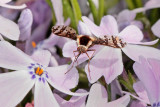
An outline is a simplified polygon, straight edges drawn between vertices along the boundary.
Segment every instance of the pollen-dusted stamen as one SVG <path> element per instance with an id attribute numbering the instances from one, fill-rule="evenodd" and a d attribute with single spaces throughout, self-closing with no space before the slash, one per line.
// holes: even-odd
<path id="1" fill-rule="evenodd" d="M 38 67 L 36 68 L 35 69 L 35 73 L 40 76 L 42 75 L 44 71 L 43 70 L 42 68 Z"/>
<path id="2" fill-rule="evenodd" d="M 32 43 L 31 43 L 33 48 L 36 48 L 37 45 L 36 44 L 33 40 Z"/>

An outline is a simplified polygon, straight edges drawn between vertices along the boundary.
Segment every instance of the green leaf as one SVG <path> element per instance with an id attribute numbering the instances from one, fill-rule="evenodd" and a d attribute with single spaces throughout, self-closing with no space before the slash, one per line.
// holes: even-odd
<path id="1" fill-rule="evenodd" d="M 68 18 L 72 19 L 71 20 L 71 27 L 74 27 L 72 28 L 77 29 L 75 20 L 74 16 L 73 11 L 70 4 L 68 0 L 62 0 L 63 6 L 63 13 L 65 20 Z"/>
<path id="2" fill-rule="evenodd" d="M 98 20 L 99 24 L 98 22 L 99 25 L 100 21 L 104 14 L 104 0 L 99 0 L 99 4 L 98 15 Z"/>
<path id="3" fill-rule="evenodd" d="M 91 10 L 91 14 L 92 13 L 95 24 L 97 24 L 97 26 L 99 22 L 98 21 L 98 11 L 93 1 L 92 0 L 88 0 L 89 5 Z"/>
<path id="4" fill-rule="evenodd" d="M 143 3 L 142 5 L 142 0 L 135 0 L 136 8 L 141 7 L 142 7 Z"/>
<path id="5" fill-rule="evenodd" d="M 73 8 L 74 16 L 76 21 L 76 25 L 78 25 L 79 21 L 79 19 L 80 21 L 82 16 L 81 11 L 77 0 L 71 0 L 72 8 Z"/>
<path id="6" fill-rule="evenodd" d="M 136 81 L 135 79 L 129 70 L 128 72 L 128 78 L 132 86 Z"/>
<path id="7" fill-rule="evenodd" d="M 131 0 L 125 0 L 127 5 L 130 10 L 131 10 L 135 8 L 134 2 Z"/>

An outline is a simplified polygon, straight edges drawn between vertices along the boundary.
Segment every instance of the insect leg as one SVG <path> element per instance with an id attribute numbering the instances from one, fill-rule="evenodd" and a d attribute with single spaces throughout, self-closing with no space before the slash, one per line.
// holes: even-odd
<path id="1" fill-rule="evenodd" d="M 87 55 L 89 59 L 88 64 L 88 70 L 90 79 L 91 81 L 90 70 L 90 66 L 89 68 L 91 58 L 92 58 L 96 50 L 95 49 L 91 50 L 86 50 L 89 51 L 93 51 L 93 53 L 90 58 L 87 52 L 86 51 L 86 55 Z"/>
<path id="2" fill-rule="evenodd" d="M 74 55 L 75 58 L 71 67 L 65 74 L 67 73 L 73 68 L 74 64 L 77 60 L 81 53 L 78 53 L 77 57 L 76 55 L 75 57 L 75 52 L 76 52 L 78 51 L 73 51 Z"/>

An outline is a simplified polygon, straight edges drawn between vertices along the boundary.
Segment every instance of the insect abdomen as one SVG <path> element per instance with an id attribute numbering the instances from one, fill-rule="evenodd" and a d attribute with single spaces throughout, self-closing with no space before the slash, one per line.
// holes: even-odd
<path id="1" fill-rule="evenodd" d="M 75 30 L 68 26 L 62 26 L 64 25 L 60 26 L 53 26 L 52 28 L 52 32 L 57 35 L 60 36 L 70 38 L 76 40 L 77 38 L 77 36 L 75 35 L 77 35 Z"/>
<path id="2" fill-rule="evenodd" d="M 116 36 L 111 36 L 107 37 L 109 36 L 104 36 L 104 38 L 98 38 L 92 42 L 94 43 L 92 44 L 98 44 L 108 46 L 115 48 L 122 48 L 127 44 L 125 42 L 121 42 L 123 41 Z"/>

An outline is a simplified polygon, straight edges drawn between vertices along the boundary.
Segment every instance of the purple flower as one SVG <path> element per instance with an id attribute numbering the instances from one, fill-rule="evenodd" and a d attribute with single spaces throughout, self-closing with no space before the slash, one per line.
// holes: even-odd
<path id="1" fill-rule="evenodd" d="M 117 19 L 117 20 L 119 27 L 120 32 L 121 31 L 126 27 L 129 25 L 134 25 L 140 28 L 141 29 L 143 29 L 143 25 L 142 22 L 138 21 L 135 20 L 136 14 L 135 12 L 130 11 L 126 9 L 127 10 L 124 10 L 118 14 Z M 126 17 L 127 16 L 129 17 Z"/>
<path id="2" fill-rule="evenodd" d="M 57 95 L 56 96 L 57 101 L 58 101 L 61 106 L 62 107 L 76 107 L 74 106 L 79 107 L 99 107 L 97 106 L 102 107 L 126 107 L 128 104 L 130 100 L 130 98 L 128 94 L 116 100 L 109 102 L 108 101 L 108 95 L 106 89 L 101 84 L 97 83 L 93 84 L 90 90 L 87 101 L 86 105 L 85 106 L 85 101 L 86 97 L 73 97 L 68 101 L 66 101 L 61 98 Z M 85 91 L 79 90 L 77 90 L 83 92 Z"/>
<path id="3" fill-rule="evenodd" d="M 87 74 L 88 78 L 91 83 L 93 83 L 98 80 L 101 76 L 104 76 L 106 81 L 108 84 L 113 80 L 119 75 L 121 74 L 123 70 L 122 55 L 121 50 L 129 57 L 133 60 L 135 61 L 139 61 L 139 56 L 143 56 L 146 58 L 155 58 L 160 59 L 159 50 L 154 48 L 145 46 L 138 45 L 136 44 L 148 45 L 152 45 L 156 43 L 157 43 L 158 40 L 153 41 L 149 42 L 141 42 L 142 38 L 143 40 L 143 35 L 141 31 L 136 26 L 132 25 L 131 25 L 127 27 L 119 33 L 118 28 L 117 22 L 116 22 L 115 18 L 109 15 L 107 16 L 105 16 L 102 18 L 100 26 L 95 25 L 95 24 L 86 17 L 85 16 L 83 17 L 82 18 L 84 22 L 93 34 L 98 37 L 104 37 L 104 35 L 109 36 L 116 36 L 123 40 L 123 41 L 127 43 L 125 47 L 120 49 L 121 48 L 118 49 L 105 46 L 104 47 L 104 48 L 97 53 L 94 58 L 92 58 L 90 65 L 90 70 L 91 80 L 89 77 L 88 69 L 88 65 L 86 66 L 85 71 Z"/>
<path id="4" fill-rule="evenodd" d="M 141 94 L 139 90 L 138 89 L 138 93 L 137 94 L 145 101 L 149 102 L 153 107 L 158 107 L 158 106 L 160 102 L 160 92 L 159 94 L 160 90 L 160 60 L 154 59 L 148 58 L 150 59 L 145 59 L 144 57 L 140 57 L 139 62 L 136 62 L 133 66 L 134 70 L 136 74 L 140 80 L 140 82 L 141 83 L 135 84 L 139 86 L 136 86 L 136 93 L 137 91 L 137 89 L 144 86 L 145 87 L 141 89 Z M 146 95 L 145 91 L 148 93 L 147 94 L 147 95 L 149 99 L 149 101 L 147 101 L 147 99 Z M 144 92 L 143 90 L 144 90 L 145 90 Z M 142 90 L 143 92 L 142 94 Z"/>
<path id="5" fill-rule="evenodd" d="M 65 74 L 66 71 L 68 67 L 67 65 L 64 65 L 56 67 L 47 67 L 49 63 L 51 56 L 51 54 L 47 51 L 38 51 L 35 53 L 30 57 L 17 48 L 13 46 L 9 43 L 4 41 L 0 41 L 0 51 L 1 49 L 0 58 L 0 67 L 6 68 L 8 69 L 15 70 L 17 70 L 13 72 L 0 74 L 0 87 L 1 85 L 0 92 L 0 99 L 1 101 L 0 106 L 16 106 L 25 96 L 34 85 L 35 85 L 34 97 L 34 101 L 35 107 L 43 107 L 45 106 L 50 107 L 55 106 L 59 106 L 50 89 L 48 83 L 56 89 L 64 93 L 71 95 L 80 96 L 87 95 L 87 93 L 74 93 L 70 91 L 70 89 L 75 87 L 78 83 L 78 72 L 74 67 L 70 73 Z"/>
<path id="6" fill-rule="evenodd" d="M 0 6 L 7 8 L 14 9 L 22 9 L 26 7 L 26 5 L 24 4 L 20 6 L 13 6 L 6 3 L 8 3 L 12 0 L 1 0 L 0 2 Z"/>

